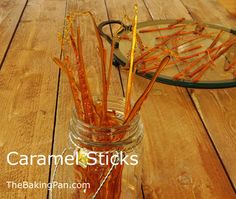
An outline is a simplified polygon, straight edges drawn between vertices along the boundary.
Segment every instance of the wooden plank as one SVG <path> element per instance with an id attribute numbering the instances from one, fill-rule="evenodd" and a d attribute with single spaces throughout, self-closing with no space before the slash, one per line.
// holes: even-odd
<path id="1" fill-rule="evenodd" d="M 236 88 L 229 88 L 231 89 L 208 90 L 189 90 L 192 96 L 196 106 L 209 133 L 222 160 L 235 188 L 236 188 L 236 139 L 235 135 L 236 131 L 236 116 L 235 112 L 236 102 Z M 189 0 L 191 1 L 183 0 L 182 1 L 195 20 L 205 21 L 209 23 L 217 23 L 225 26 L 232 27 L 236 27 L 236 23 L 235 18 L 231 15 L 215 0 L 204 1 L 204 0 L 197 1 Z M 209 12 L 209 10 L 214 10 L 214 12 Z"/>
<path id="2" fill-rule="evenodd" d="M 236 15 L 236 5 L 235 0 L 219 0 L 217 1 L 221 3 L 221 5 L 223 5 L 228 11 L 228 12 L 234 15 Z"/>
<path id="3" fill-rule="evenodd" d="M 143 183 L 144 193 L 146 198 L 207 198 L 211 199 L 234 198 L 234 193 L 221 164 L 194 107 L 185 89 L 160 84 L 156 84 L 149 98 L 143 108 L 141 113 L 145 129 L 144 148 L 144 170 Z M 175 18 L 174 13 L 178 13 L 188 18 L 187 12 L 181 4 L 177 1 L 166 1 L 154 1 L 149 1 L 145 1 L 151 14 L 155 19 L 163 17 L 167 18 L 171 17 Z M 115 0 L 106 1 L 110 18 L 113 19 L 122 18 L 123 14 L 122 10 L 126 9 L 127 14 L 132 15 L 132 5 L 136 2 L 131 0 L 117 4 Z M 134 90 L 135 98 L 141 94 L 148 82 L 147 80 L 137 77 Z M 137 1 L 139 5 L 139 21 L 152 20 L 145 6 L 142 1 Z M 167 11 L 170 7 L 170 12 Z"/>
<path id="4" fill-rule="evenodd" d="M 1 69 L 3 59 L 6 53 L 11 40 L 14 35 L 14 33 L 20 19 L 22 13 L 27 3 L 27 0 L 2 0 L 0 3 L 0 36 L 1 34 L 0 41 L 1 46 L 0 51 L 0 67 Z"/>
<path id="5" fill-rule="evenodd" d="M 70 87 L 66 75 L 62 72 L 60 81 L 58 101 L 57 115 L 57 119 L 55 133 L 54 145 L 53 154 L 61 154 L 64 148 L 68 146 L 68 129 L 69 121 L 72 115 L 71 111 L 74 106 L 74 101 L 73 103 Z M 86 38 L 88 37 L 91 39 L 84 39 L 85 41 L 83 47 L 84 55 L 86 60 L 89 60 L 90 64 L 85 66 L 88 72 L 89 83 L 91 87 L 93 95 L 99 94 L 98 90 L 100 89 L 98 83 L 101 72 L 102 71 L 97 71 L 93 68 L 94 66 L 101 67 L 98 65 L 98 61 L 94 55 L 97 51 L 92 49 L 96 49 L 96 45 L 95 41 L 94 34 L 92 35 L 91 29 L 93 29 L 91 23 L 89 24 L 83 24 L 83 28 L 81 30 L 81 34 L 87 33 Z M 90 1 L 86 1 L 68 0 L 67 7 L 67 13 L 71 13 L 81 11 L 89 10 L 96 16 L 97 24 L 105 20 L 107 20 L 107 16 L 105 4 L 99 0 Z M 111 82 L 109 95 L 122 97 L 122 91 L 118 73 L 117 68 L 113 67 L 112 70 Z M 70 173 L 73 172 L 73 168 L 69 166 L 64 166 L 58 167 L 58 169 L 55 180 L 59 182 L 73 182 Z M 52 195 L 56 198 L 69 198 L 70 190 L 63 189 L 65 190 L 55 190 Z M 107 55 L 109 55 L 110 46 L 104 39 L 104 45 L 107 50 Z M 110 30 L 108 26 L 105 30 L 109 35 Z M 51 175 L 53 174 L 55 167 L 52 167 L 51 171 Z M 72 153 L 70 150 L 67 154 Z"/>
<path id="6" fill-rule="evenodd" d="M 201 21 L 213 23 L 227 25 L 225 24 L 230 24 L 234 26 L 235 28 L 235 17 L 232 15 L 225 9 L 219 4 L 217 0 L 213 0 L 203 1 L 205 0 L 193 1 L 181 0 L 186 8 L 189 12 L 193 19 Z M 207 12 L 207 16 L 206 14 Z"/>
<path id="7" fill-rule="evenodd" d="M 56 102 L 58 73 L 58 69 L 52 66 L 51 56 L 60 53 L 60 49 L 55 46 L 57 32 L 64 23 L 65 0 L 30 0 L 20 23 L 12 44 L 0 73 L 0 107 L 1 113 L 0 128 L 0 151 L 1 155 L 0 160 L 1 173 L 0 178 L 0 198 L 33 198 L 46 198 L 47 193 L 47 189 L 13 189 L 7 188 L 6 181 L 11 181 L 20 182 L 24 181 L 33 182 L 42 182 L 47 183 L 49 175 L 49 166 L 37 166 L 36 161 L 33 162 L 33 166 L 11 166 L 7 163 L 6 158 L 7 154 L 12 151 L 16 151 L 20 154 L 33 155 L 41 154 L 46 156 L 50 154 L 51 150 L 54 121 L 54 117 Z"/>

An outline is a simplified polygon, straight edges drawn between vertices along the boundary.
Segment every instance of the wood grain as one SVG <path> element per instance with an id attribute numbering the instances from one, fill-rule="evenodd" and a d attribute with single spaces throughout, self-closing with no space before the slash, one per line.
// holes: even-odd
<path id="1" fill-rule="evenodd" d="M 235 21 L 236 17 L 232 15 L 225 9 L 220 4 L 217 0 L 213 0 L 203 1 L 205 0 L 193 1 L 181 0 L 191 16 L 192 16 L 193 19 L 201 21 L 213 23 L 226 25 L 229 24 L 233 25 L 234 28 L 235 26 Z"/>
<path id="2" fill-rule="evenodd" d="M 58 101 L 57 116 L 55 134 L 53 154 L 61 154 L 61 153 L 65 147 L 68 147 L 68 131 L 69 121 L 72 115 L 71 111 L 74 106 L 74 103 L 72 99 L 70 87 L 67 78 L 62 72 L 60 81 Z M 101 80 L 99 79 L 101 75 L 101 71 L 98 69 L 102 66 L 98 64 L 98 60 L 94 54 L 97 54 L 96 47 L 96 39 L 94 38 L 94 34 L 92 25 L 83 23 L 82 34 L 86 33 L 86 38 L 82 37 L 84 41 L 83 42 L 83 47 L 85 59 L 90 61 L 88 62 L 91 63 L 86 65 L 87 73 L 90 87 L 92 90 L 93 95 L 99 95 L 100 84 Z M 107 19 L 106 8 L 104 3 L 99 0 L 90 1 L 88 0 L 83 1 L 72 0 L 68 0 L 67 7 L 67 13 L 70 13 L 89 10 L 95 15 L 97 24 Z M 117 68 L 113 67 L 112 70 L 111 82 L 109 91 L 109 95 L 112 96 L 122 97 L 122 92 L 121 85 L 119 79 Z M 63 167 L 59 167 L 55 180 L 62 182 L 73 182 L 72 171 L 73 173 L 73 168 L 70 166 L 65 166 Z M 55 198 L 68 198 L 71 190 L 55 190 L 53 194 Z M 107 55 L 109 55 L 110 46 L 104 39 L 104 45 L 107 50 Z M 108 26 L 105 30 L 109 35 L 110 30 Z M 50 170 L 52 175 L 55 167 Z M 71 154 L 73 152 L 69 150 L 67 154 Z M 64 50 L 69 53 L 68 49 Z M 85 39 L 88 37 L 89 39 Z"/>
<path id="3" fill-rule="evenodd" d="M 235 0 L 218 0 L 218 2 L 220 2 L 222 6 L 224 6 L 228 11 L 230 13 L 236 16 L 236 4 Z"/>
<path id="4" fill-rule="evenodd" d="M 62 30 L 66 5 L 66 0 L 29 0 L 18 27 L 18 21 L 27 0 L 0 0 L 0 63 L 3 58 L 13 35 L 14 37 L 0 73 L 0 164 L 1 168 L 0 183 L 0 198 L 47 198 L 47 189 L 8 189 L 6 185 L 7 180 L 18 182 L 27 181 L 31 182 L 36 181 L 47 182 L 49 176 L 54 169 L 48 166 L 9 166 L 6 162 L 6 155 L 11 151 L 17 151 L 21 154 L 31 155 L 38 154 L 50 155 L 53 146 L 53 154 L 60 154 L 67 144 L 68 134 L 68 123 L 71 116 L 72 101 L 68 81 L 63 73 L 60 77 L 58 98 L 58 70 L 49 57 L 60 56 L 60 49 L 56 38 L 57 32 Z M 143 186 L 145 198 L 216 199 L 236 199 L 235 194 L 208 136 L 199 118 L 198 113 L 205 125 L 215 146 L 234 185 L 236 184 L 236 155 L 235 142 L 236 125 L 235 121 L 236 113 L 236 100 L 235 89 L 207 90 L 189 90 L 192 97 L 191 99 L 185 89 L 157 84 L 147 102 L 142 109 L 142 118 L 145 125 L 144 154 L 144 167 Z M 183 17 L 190 18 L 189 12 L 194 19 L 236 27 L 235 18 L 231 15 L 215 0 L 194 0 L 159 0 L 138 0 L 140 21 L 163 18 L 176 18 Z M 106 9 L 104 1 L 98 0 L 68 0 L 67 11 L 91 10 L 96 14 L 98 23 L 107 19 Z M 115 0 L 105 0 L 110 19 L 122 19 L 125 12 L 131 17 L 134 0 L 121 1 Z M 113 70 L 113 85 L 111 89 L 111 95 L 122 96 L 117 70 Z M 142 93 L 148 82 L 137 76 L 134 91 L 134 100 Z M 89 78 L 95 93 L 98 87 L 96 70 L 90 67 Z M 57 179 L 63 182 L 67 182 L 69 172 L 71 168 L 62 168 Z M 68 198 L 68 189 L 56 194 L 56 198 Z M 94 45 L 90 42 L 91 46 L 85 48 L 86 56 L 91 57 L 90 52 Z M 97 63 L 93 55 L 90 61 L 92 66 Z M 53 139 L 54 122 L 56 122 L 54 140 Z M 197 107 L 198 115 L 193 105 L 192 99 Z M 17 26 L 16 34 L 13 33 Z M 126 80 L 125 73 L 123 79 Z M 56 111 L 56 121 L 54 117 Z"/>
<path id="5" fill-rule="evenodd" d="M 47 1 L 49 0 L 30 0 L 26 8 L 10 49 L 8 53 L 2 69 L 0 73 L 0 107 L 1 113 L 0 128 L 0 151 L 1 155 L 0 160 L 1 171 L 0 180 L 0 198 L 46 198 L 47 193 L 47 189 L 8 189 L 5 181 L 13 181 L 18 182 L 27 181 L 31 182 L 35 181 L 48 183 L 49 171 L 49 166 L 37 166 L 35 160 L 33 166 L 10 166 L 7 162 L 6 157 L 9 152 L 16 151 L 20 154 L 33 155 L 41 154 L 46 156 L 50 154 L 52 145 L 52 135 L 53 129 L 57 90 L 58 69 L 52 66 L 51 56 L 60 53 L 60 49 L 55 46 L 57 31 L 63 26 L 65 7 L 65 1 L 59 0 Z"/>
<path id="6" fill-rule="evenodd" d="M 0 3 L 0 42 L 1 46 L 0 51 L 0 69 L 3 59 L 3 58 L 7 50 L 11 40 L 14 35 L 14 33 L 20 19 L 21 13 L 22 13 L 27 2 L 27 0 L 2 0 Z"/>
<path id="7" fill-rule="evenodd" d="M 234 198 L 233 190 L 224 172 L 223 168 L 200 120 L 185 89 L 159 84 L 157 84 L 148 99 L 141 112 L 142 117 L 145 128 L 144 149 L 144 172 L 143 185 L 145 198 L 210 198 L 215 199 L 230 198 Z M 156 19 L 169 17 L 176 18 L 175 13 L 181 14 L 189 18 L 183 5 L 177 1 L 156 1 L 145 1 L 146 5 L 142 1 L 138 1 L 139 7 L 139 20 L 143 21 L 152 19 L 149 13 Z M 123 14 L 122 10 L 126 10 L 127 14 L 132 15 L 132 5 L 135 1 L 118 2 L 114 0 L 106 0 L 109 16 L 112 19 L 122 18 Z M 135 98 L 141 94 L 148 82 L 147 80 L 137 77 L 134 90 Z M 146 6 L 150 9 L 148 13 Z M 167 11 L 170 7 L 170 12 Z"/>
<path id="8" fill-rule="evenodd" d="M 234 189 L 236 189 L 236 136 L 236 115 L 235 111 L 236 103 L 236 88 L 229 88 L 231 89 L 207 90 L 196 90 L 191 89 L 190 92 L 193 97 L 195 104 L 210 135 L 230 177 L 234 186 Z M 229 14 L 216 0 L 202 1 L 192 1 L 182 0 L 182 1 L 194 19 L 211 23 L 217 23 L 225 26 L 232 27 L 236 27 L 236 18 Z M 214 12 L 210 12 L 208 11 L 214 7 Z"/>

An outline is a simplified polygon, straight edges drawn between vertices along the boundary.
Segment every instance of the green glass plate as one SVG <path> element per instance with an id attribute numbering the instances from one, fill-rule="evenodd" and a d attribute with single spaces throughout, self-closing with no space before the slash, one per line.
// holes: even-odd
<path id="1" fill-rule="evenodd" d="M 226 52 L 226 53 L 216 60 L 212 66 L 207 70 L 198 82 L 193 82 L 191 78 L 186 77 L 183 79 L 175 80 L 173 77 L 194 61 L 197 57 L 185 61 L 187 62 L 180 62 L 167 67 L 163 71 L 157 81 L 171 85 L 195 88 L 224 88 L 236 86 L 236 80 L 232 72 L 236 70 L 236 66 L 232 67 L 232 69 L 228 71 L 223 70 L 225 66 L 235 61 L 236 57 L 236 44 Z M 194 21 L 185 20 L 176 26 L 187 24 L 183 31 L 181 27 L 169 30 L 165 30 L 152 32 L 142 33 L 138 31 L 142 30 L 160 28 L 164 28 L 176 22 L 176 20 L 157 20 L 153 21 L 142 22 L 137 25 L 137 32 L 141 40 L 144 47 L 144 52 L 148 49 L 154 47 L 158 42 L 162 41 L 165 36 L 173 34 L 180 30 L 187 33 L 174 38 L 177 42 L 173 43 L 172 41 L 166 44 L 164 50 L 173 48 L 173 46 L 182 44 L 184 41 L 191 40 L 197 34 L 188 34 L 188 32 L 194 31 L 197 25 L 193 25 Z M 222 29 L 223 33 L 216 45 L 217 46 L 221 44 L 230 38 L 235 37 L 236 30 L 218 25 L 212 24 L 203 24 L 205 28 L 202 34 L 204 34 L 204 38 L 193 41 L 180 46 L 172 51 L 171 52 L 180 56 L 188 56 L 202 51 L 211 45 L 212 42 Z M 114 64 L 124 66 L 128 63 L 129 58 L 128 58 L 131 47 L 132 30 L 132 26 L 126 26 L 120 21 L 113 20 L 109 21 L 105 21 L 99 25 L 100 34 L 110 43 L 113 42 L 111 38 L 103 32 L 103 26 L 114 24 L 120 24 L 118 35 L 121 39 L 115 41 Z M 137 75 L 150 79 L 153 77 L 154 71 L 139 72 L 145 65 L 141 63 L 138 67 Z M 147 64 L 146 63 L 146 68 L 154 66 L 156 60 L 154 60 Z M 160 49 L 149 56 L 154 56 L 160 54 L 164 49 Z M 200 64 L 195 66 L 192 71 L 208 60 L 205 57 Z M 199 45 L 199 48 L 188 52 L 184 51 L 195 47 Z M 140 55 L 142 51 L 136 48 L 136 56 Z M 175 62 L 175 56 L 172 57 L 172 62 Z"/>

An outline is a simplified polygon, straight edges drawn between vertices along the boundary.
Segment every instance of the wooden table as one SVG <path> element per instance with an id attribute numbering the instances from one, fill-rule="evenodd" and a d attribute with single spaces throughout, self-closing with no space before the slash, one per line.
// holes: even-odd
<path id="1" fill-rule="evenodd" d="M 49 182 L 53 167 L 47 166 L 10 166 L 6 161 L 6 155 L 13 150 L 23 154 L 60 154 L 66 145 L 68 134 L 67 130 L 73 104 L 67 79 L 52 62 L 51 57 L 60 55 L 61 51 L 57 39 L 57 32 L 62 30 L 66 13 L 76 10 L 90 10 L 97 15 L 97 23 L 109 19 L 122 19 L 125 13 L 132 15 L 133 0 L 119 1 L 115 0 L 0 0 L 0 7 L 0 110 L 0 166 L 1 170 L 0 179 L 0 198 L 46 198 L 48 194 L 47 189 L 8 189 L 5 181 L 34 181 Z M 141 114 L 145 128 L 144 149 L 144 173 L 142 186 L 144 198 L 175 199 L 235 199 L 236 177 L 236 88 L 213 90 L 206 90 L 188 89 L 160 84 L 156 84 L 149 98 L 142 109 Z M 137 0 L 139 7 L 139 21 L 143 21 L 155 19 L 178 18 L 182 17 L 226 25 L 236 28 L 236 18 L 232 16 L 215 0 Z M 118 72 L 114 68 L 113 73 L 113 84 L 110 94 L 122 96 L 121 84 Z M 149 81 L 137 77 L 134 98 L 138 97 Z M 122 79 L 125 80 L 127 74 L 122 74 Z M 66 198 L 64 195 L 56 198 Z M 67 174 L 64 172 L 61 177 Z"/>

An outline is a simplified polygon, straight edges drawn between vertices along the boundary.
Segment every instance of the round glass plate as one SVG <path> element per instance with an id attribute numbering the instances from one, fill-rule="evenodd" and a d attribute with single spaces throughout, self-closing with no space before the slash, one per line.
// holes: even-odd
<path id="1" fill-rule="evenodd" d="M 198 68 L 209 62 L 210 58 L 209 53 L 201 53 L 204 51 L 211 45 L 219 33 L 221 33 L 219 39 L 215 45 L 214 48 L 218 47 L 228 40 L 235 37 L 236 31 L 230 28 L 212 24 L 199 24 L 193 21 L 185 20 L 169 29 L 167 28 L 170 24 L 174 24 L 177 20 L 156 20 L 154 21 L 140 22 L 137 27 L 137 46 L 135 54 L 135 59 L 150 49 L 164 41 L 167 37 L 173 37 L 161 47 L 157 49 L 144 58 L 145 62 L 140 62 L 137 66 L 137 70 L 136 74 L 145 78 L 152 79 L 155 69 L 151 70 L 151 68 L 154 68 L 162 58 L 168 54 L 171 54 L 171 64 L 165 67 L 157 81 L 171 85 L 195 88 L 224 88 L 236 86 L 236 64 L 232 64 L 236 62 L 236 44 L 232 45 L 224 54 L 214 61 L 210 63 L 210 67 L 206 70 L 198 81 L 193 80 L 196 76 L 191 77 L 191 74 Z M 128 70 L 128 65 L 132 39 L 132 26 L 127 26 L 119 21 L 107 21 L 99 24 L 100 33 L 111 43 L 111 38 L 103 33 L 102 30 L 105 25 L 116 23 L 120 24 L 120 31 L 118 32 L 119 40 L 116 41 L 114 55 L 114 63 L 117 65 L 127 66 Z M 175 76 L 189 66 L 204 54 L 206 54 L 200 62 L 192 67 L 191 70 L 179 79 L 176 79 Z M 196 34 L 196 30 L 204 26 L 204 30 L 201 32 L 202 37 Z M 157 31 L 145 32 L 141 31 L 150 29 L 158 29 Z M 220 50 L 216 50 L 211 54 L 217 54 Z M 159 58 L 147 60 L 150 58 L 154 58 L 155 56 Z M 230 66 L 233 66 L 228 70 L 225 69 Z M 180 32 L 180 35 L 175 33 Z M 193 55 L 197 56 L 190 58 Z M 198 37 L 198 39 L 193 39 Z"/>

